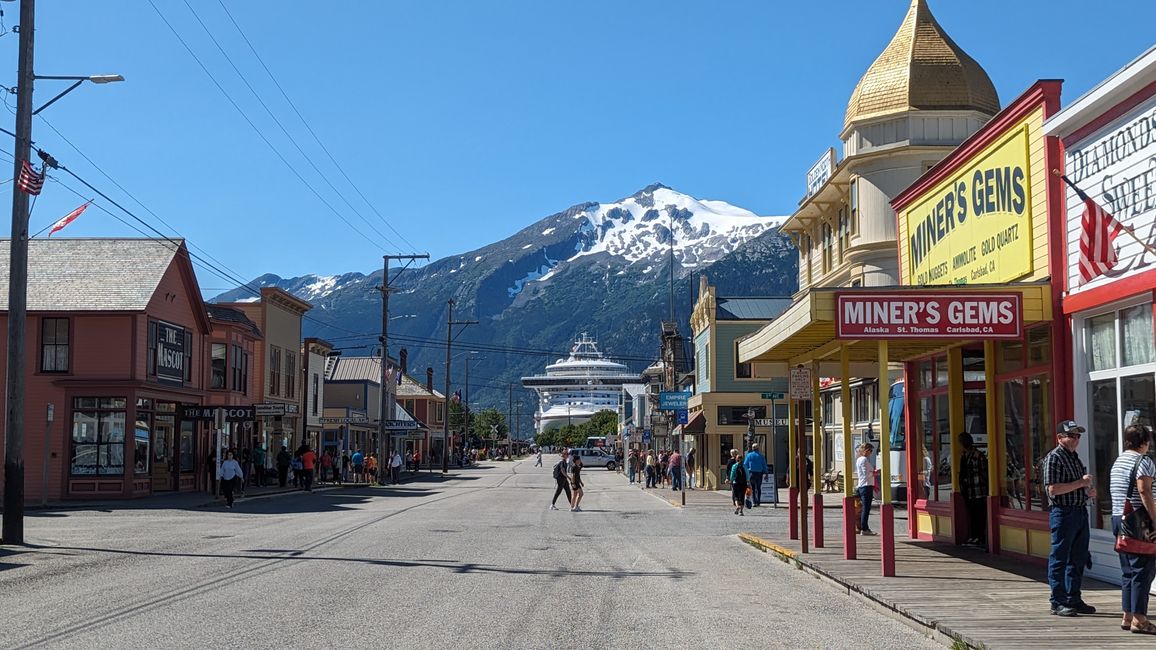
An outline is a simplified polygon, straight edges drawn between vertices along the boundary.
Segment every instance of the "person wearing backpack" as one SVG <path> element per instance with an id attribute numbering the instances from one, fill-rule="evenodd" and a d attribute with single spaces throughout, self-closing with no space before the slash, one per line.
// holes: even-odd
<path id="1" fill-rule="evenodd" d="M 549 510 L 557 510 L 556 502 L 561 493 L 565 492 L 567 499 L 567 503 L 572 503 L 573 497 L 567 475 L 567 457 L 564 455 L 554 466 L 552 471 L 554 479 L 556 483 L 556 489 Z"/>
<path id="2" fill-rule="evenodd" d="M 732 490 L 732 501 L 735 508 L 734 514 L 744 516 L 744 508 L 746 496 L 747 482 L 747 475 L 742 463 L 738 459 L 739 454 L 737 448 L 730 451 L 733 462 L 731 466 L 729 479 L 730 479 Z"/>

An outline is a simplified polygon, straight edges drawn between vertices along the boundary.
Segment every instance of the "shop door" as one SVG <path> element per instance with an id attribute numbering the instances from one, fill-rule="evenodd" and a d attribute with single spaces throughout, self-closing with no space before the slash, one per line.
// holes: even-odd
<path id="1" fill-rule="evenodd" d="M 158 414 L 154 416 L 152 432 L 152 485 L 153 491 L 169 491 L 176 490 L 179 484 L 177 443 L 175 431 L 175 416 Z"/>

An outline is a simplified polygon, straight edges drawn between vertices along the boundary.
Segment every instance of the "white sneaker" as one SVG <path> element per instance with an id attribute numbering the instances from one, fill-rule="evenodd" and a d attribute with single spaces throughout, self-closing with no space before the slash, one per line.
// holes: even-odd
<path id="1" fill-rule="evenodd" d="M 549 510 L 553 511 L 557 511 L 558 509 L 555 505 L 551 504 L 549 508 Z"/>

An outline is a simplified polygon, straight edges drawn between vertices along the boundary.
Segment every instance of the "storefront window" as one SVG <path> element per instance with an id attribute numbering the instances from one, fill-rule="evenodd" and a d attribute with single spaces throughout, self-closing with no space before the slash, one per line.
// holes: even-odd
<path id="1" fill-rule="evenodd" d="M 1156 362 L 1156 345 L 1154 341 L 1152 314 L 1153 305 L 1149 303 L 1121 310 L 1120 315 L 1122 339 L 1122 366 L 1130 366 Z"/>
<path id="2" fill-rule="evenodd" d="M 1032 509 L 1045 510 L 1049 509 L 1050 503 L 1044 491 L 1041 468 L 1042 458 L 1055 447 L 1054 426 L 1050 407 L 1051 379 L 1046 375 L 1038 375 L 1028 379 L 1028 411 L 1030 418 L 1032 470 L 1031 474 L 1032 496 Z"/>
<path id="3" fill-rule="evenodd" d="M 1089 382 L 1089 411 L 1091 415 L 1088 428 L 1091 448 L 1091 463 L 1089 470 L 1094 478 L 1096 491 L 1096 505 L 1092 525 L 1097 528 L 1104 529 L 1110 528 L 1111 506 L 1111 496 L 1109 492 L 1109 472 L 1119 453 L 1120 445 L 1117 436 L 1119 419 L 1117 408 L 1117 379 Z"/>
<path id="4" fill-rule="evenodd" d="M 1116 367 L 1115 323 L 1115 313 L 1110 313 L 1087 320 L 1087 349 L 1088 367 L 1090 371 L 1104 370 Z M 1151 342 L 1151 335 L 1148 340 Z"/>
<path id="5" fill-rule="evenodd" d="M 211 368 L 210 389 L 226 389 L 227 362 L 227 344 L 221 343 L 211 343 Z"/>
<path id="6" fill-rule="evenodd" d="M 986 377 L 984 353 L 982 349 L 977 350 L 962 350 L 963 382 L 984 382 Z"/>
<path id="7" fill-rule="evenodd" d="M 1028 362 L 1029 366 L 1033 366 L 1051 362 L 1051 338 L 1049 325 L 1028 330 Z"/>
<path id="8" fill-rule="evenodd" d="M 1025 423 L 1022 411 L 1024 400 L 1024 382 L 1021 378 L 1005 381 L 1001 395 L 1004 424 L 1005 445 L 1004 468 L 1005 479 L 1004 494 L 1007 506 L 1016 509 L 1027 509 L 1027 499 L 1026 488 L 1027 472 L 1023 457 L 1023 450 L 1025 442 Z"/>
<path id="9" fill-rule="evenodd" d="M 76 475 L 98 475 L 119 476 L 124 474 L 124 443 L 126 416 L 126 400 L 122 398 L 75 398 L 73 405 L 71 474 Z"/>
<path id="10" fill-rule="evenodd" d="M 943 356 L 935 358 L 936 382 L 936 387 L 944 387 L 948 385 L 948 377 L 949 377 L 947 356 Z"/>
<path id="11" fill-rule="evenodd" d="M 149 458 L 149 451 L 151 435 L 151 428 L 149 420 L 149 414 L 138 411 L 138 418 L 135 423 L 134 432 L 134 472 L 137 474 L 143 474 L 148 473 L 150 465 Z"/>
<path id="12" fill-rule="evenodd" d="M 191 421 L 182 421 L 181 425 L 180 448 L 180 471 L 184 473 L 195 471 L 195 435 L 196 423 Z"/>
<path id="13" fill-rule="evenodd" d="M 1000 374 L 1021 370 L 1024 368 L 1024 343 L 1020 340 L 1001 342 L 999 346 L 998 361 L 997 367 Z"/>
<path id="14" fill-rule="evenodd" d="M 919 384 L 918 389 L 932 388 L 933 384 L 932 364 L 931 360 L 924 360 L 919 362 Z"/>

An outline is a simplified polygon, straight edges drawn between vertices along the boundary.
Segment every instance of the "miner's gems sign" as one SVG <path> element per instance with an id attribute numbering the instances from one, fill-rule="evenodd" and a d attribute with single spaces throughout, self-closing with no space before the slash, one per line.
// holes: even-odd
<path id="1" fill-rule="evenodd" d="M 1031 180 L 1029 176 L 1029 137 L 1027 124 L 1020 124 L 995 143 L 977 153 L 970 162 L 914 200 L 905 210 L 907 237 L 902 243 L 905 285 L 987 284 L 1008 282 L 1031 273 L 1033 269 Z"/>
<path id="2" fill-rule="evenodd" d="M 920 291 L 899 291 L 901 292 L 840 293 L 836 295 L 837 309 L 837 339 L 987 339 L 1020 338 L 1022 331 L 1022 296 L 1018 293 L 931 293 Z"/>

